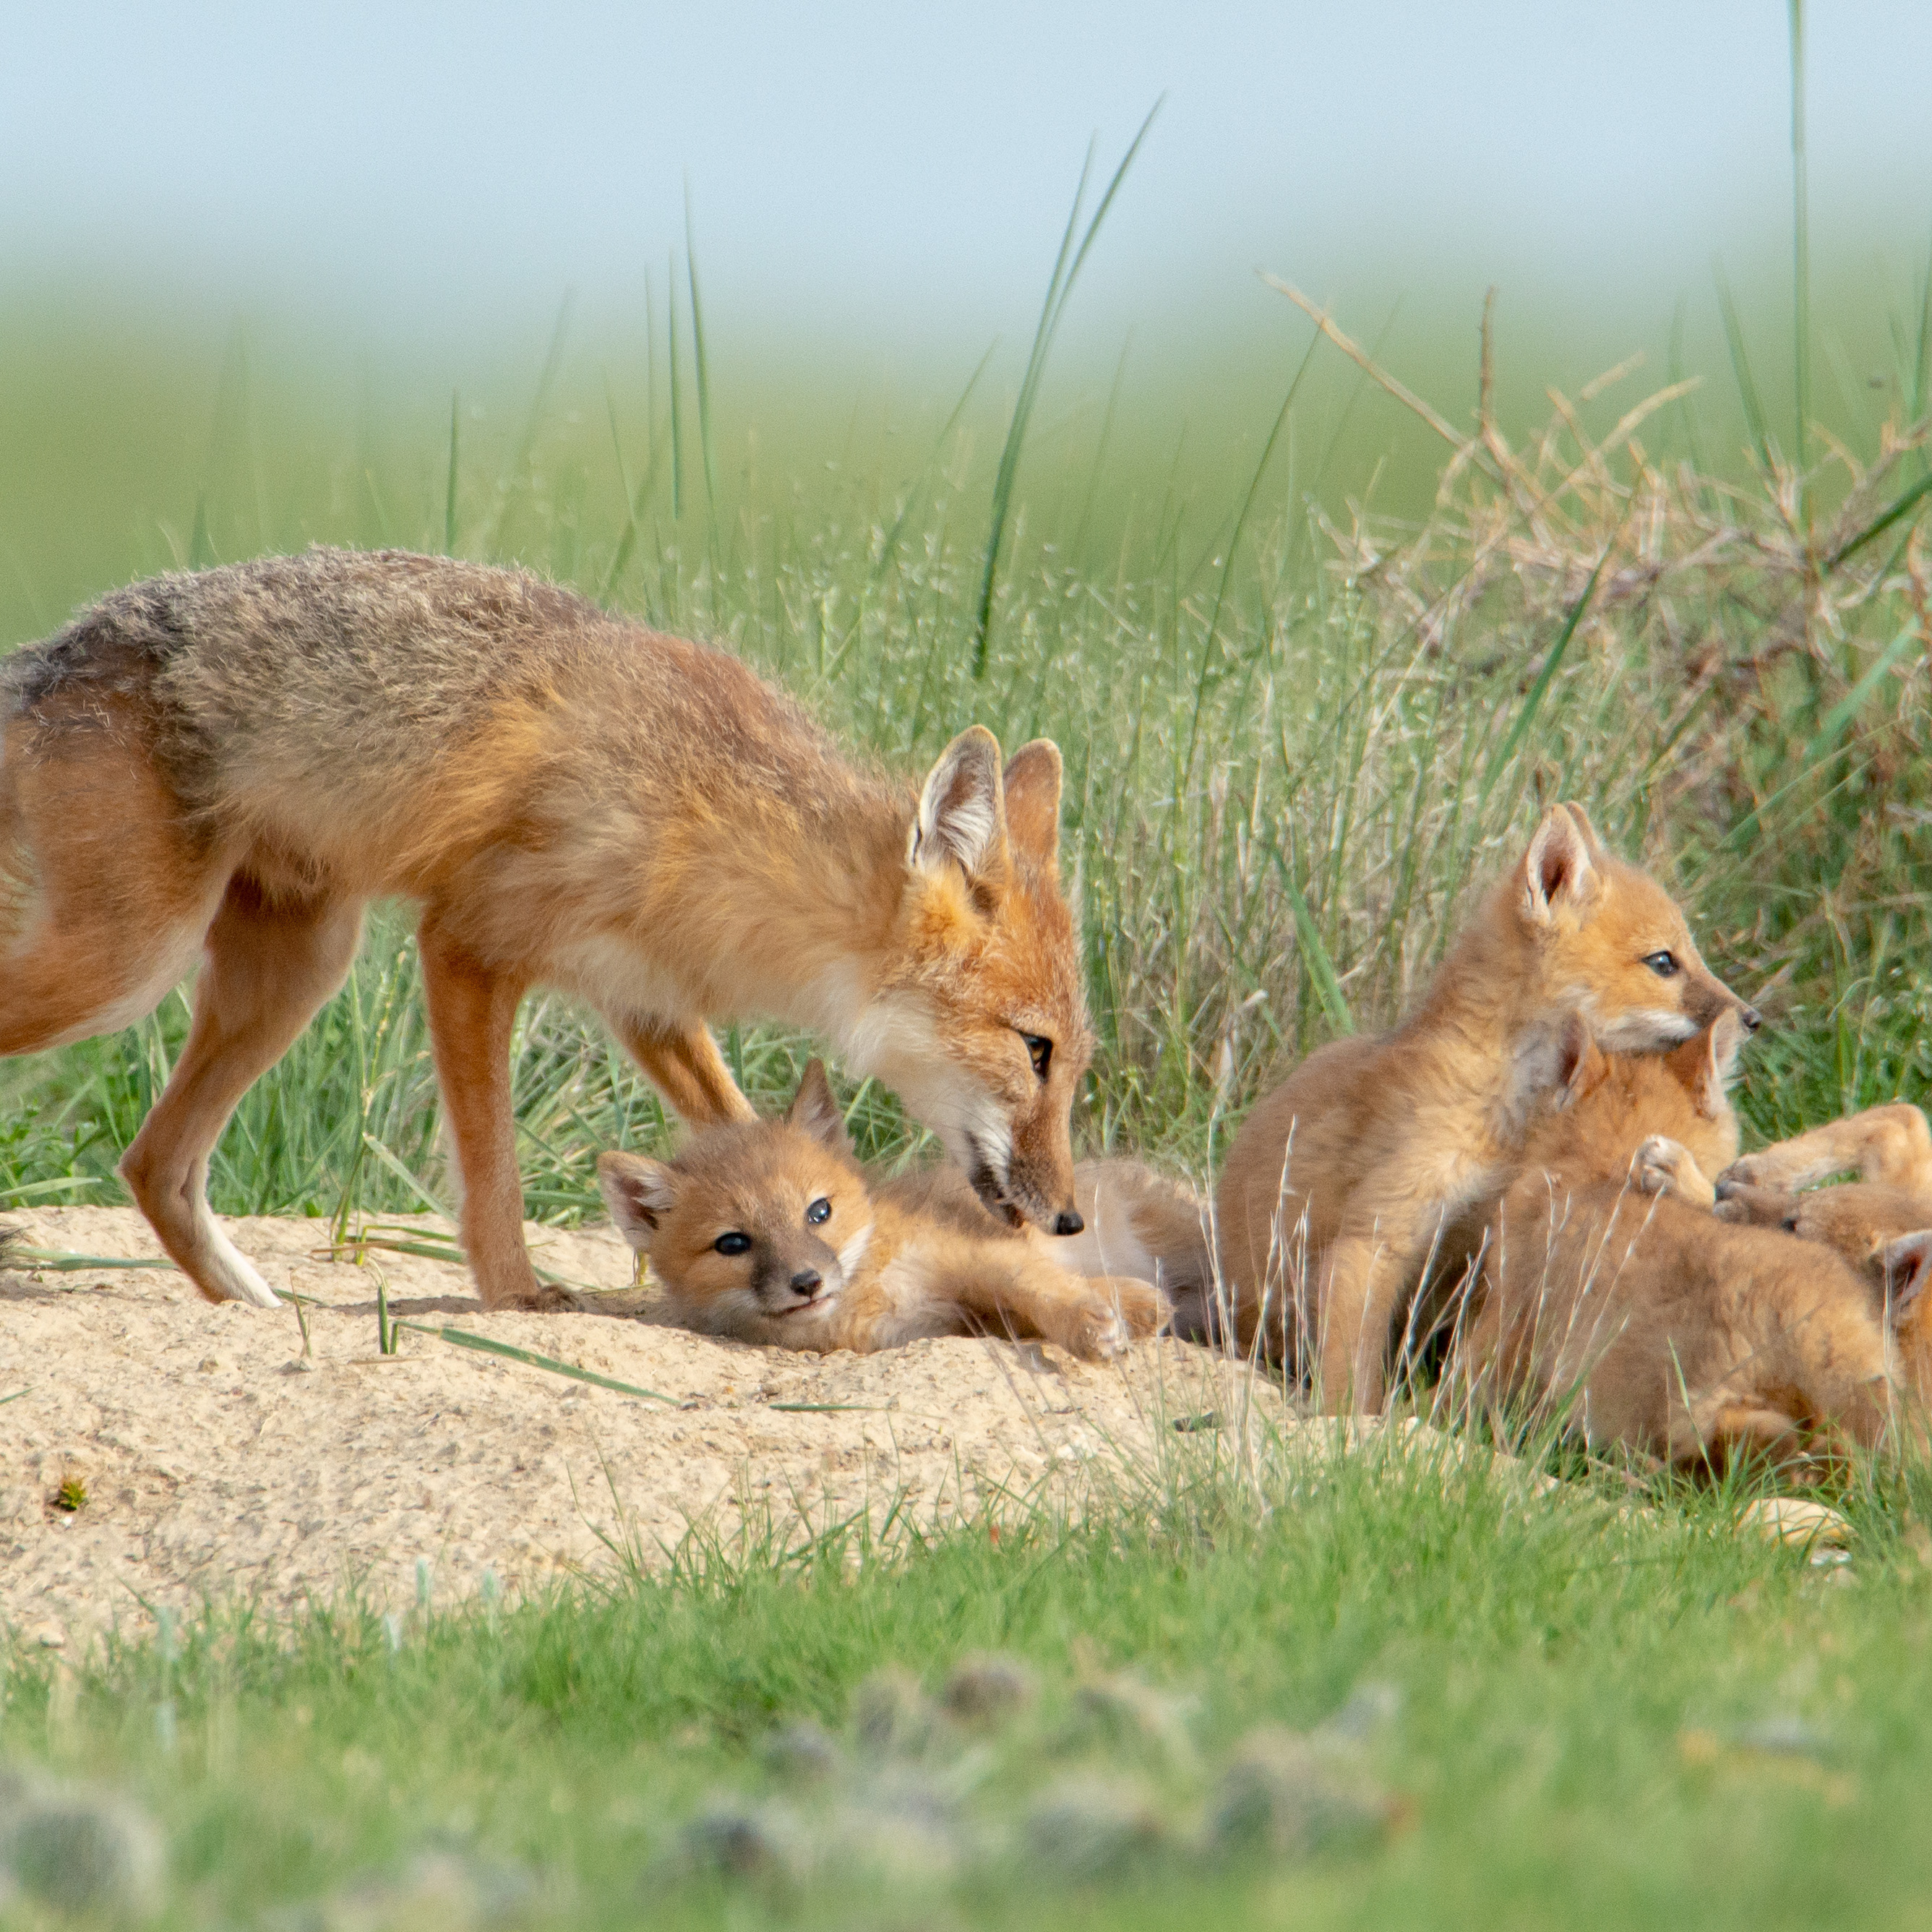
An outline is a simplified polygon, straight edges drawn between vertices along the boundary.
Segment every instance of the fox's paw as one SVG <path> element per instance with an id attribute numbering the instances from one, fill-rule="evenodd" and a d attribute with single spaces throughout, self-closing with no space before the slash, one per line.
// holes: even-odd
<path id="1" fill-rule="evenodd" d="M 1651 1135 L 1640 1144 L 1631 1162 L 1632 1182 L 1640 1191 L 1647 1194 L 1672 1196 L 1690 1204 L 1709 1207 L 1715 1198 L 1714 1188 L 1687 1148 L 1674 1139 L 1663 1135 Z"/>
<path id="2" fill-rule="evenodd" d="M 1088 1292 L 1069 1307 L 1058 1340 L 1072 1352 L 1088 1360 L 1111 1360 L 1125 1352 L 1134 1342 L 1155 1334 L 1169 1312 L 1164 1298 L 1152 1285 L 1136 1280 L 1109 1278 L 1088 1282 Z"/>
<path id="3" fill-rule="evenodd" d="M 1747 1188 L 1772 1188 L 1788 1185 L 1782 1164 L 1772 1151 L 1768 1150 L 1757 1154 L 1741 1156 L 1723 1170 L 1716 1178 L 1720 1198 L 1726 1198 L 1738 1190 Z"/>

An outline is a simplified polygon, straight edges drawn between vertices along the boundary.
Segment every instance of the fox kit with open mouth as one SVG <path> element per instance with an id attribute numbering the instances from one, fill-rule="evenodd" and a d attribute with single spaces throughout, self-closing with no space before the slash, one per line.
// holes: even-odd
<path id="1" fill-rule="evenodd" d="M 525 1251 L 508 1061 L 514 1018 L 526 989 L 560 987 L 595 1006 L 672 1107 L 694 1125 L 751 1118 L 706 1022 L 762 1015 L 820 1031 L 932 1128 L 992 1210 L 1052 1233 L 1077 1233 L 1068 1114 L 1091 1051 L 1078 943 L 1057 869 L 1060 755 L 1042 740 L 1006 759 L 982 727 L 955 738 L 919 788 L 854 768 L 800 710 L 729 653 L 657 634 L 522 572 L 424 556 L 320 549 L 142 583 L 110 596 L 0 672 L 0 1054 L 24 1054 L 119 1028 L 140 1018 L 200 962 L 191 1034 L 121 1171 L 167 1252 L 207 1297 L 277 1306 L 270 1289 L 214 1224 L 204 1198 L 208 1155 L 235 1105 L 345 980 L 371 898 L 414 903 L 433 1054 L 461 1175 L 463 1244 L 486 1306 L 535 1305 L 544 1299 Z"/>
<path id="2" fill-rule="evenodd" d="M 681 1321 L 703 1332 L 811 1352 L 876 1352 L 924 1336 L 976 1334 L 1042 1338 L 1090 1360 L 1109 1357 L 1157 1330 L 1167 1311 L 1159 1291 L 1141 1279 L 1081 1276 L 1052 1258 L 1055 1244 L 1022 1236 L 944 1199 L 922 1209 L 916 1193 L 872 1190 L 855 1159 L 821 1064 L 813 1060 L 784 1120 L 728 1124 L 704 1130 L 669 1162 L 612 1151 L 598 1159 L 599 1182 L 616 1224 L 662 1282 Z"/>
<path id="3" fill-rule="evenodd" d="M 1580 806 L 1560 804 L 1546 812 L 1524 854 L 1457 939 L 1418 1009 L 1390 1034 L 1339 1040 L 1316 1052 L 1250 1112 L 1231 1148 L 1218 1193 L 1221 1268 L 1232 1291 L 1240 1345 L 1314 1372 L 1324 1408 L 1380 1409 L 1393 1330 L 1431 1256 L 1462 1219 L 1480 1212 L 1509 1183 L 1537 1103 L 1555 1082 L 1567 1021 L 1580 1014 L 1601 1045 L 1623 1052 L 1654 1052 L 1682 1042 L 1728 1011 L 1755 1028 L 1757 1016 L 1706 968 L 1677 906 L 1649 876 L 1607 852 Z"/>

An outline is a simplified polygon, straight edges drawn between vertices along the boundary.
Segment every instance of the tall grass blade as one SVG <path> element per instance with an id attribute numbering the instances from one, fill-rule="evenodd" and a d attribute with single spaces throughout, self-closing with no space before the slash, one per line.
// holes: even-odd
<path id="1" fill-rule="evenodd" d="M 452 390 L 445 510 L 444 554 L 454 556 L 456 550 L 457 513 L 459 465 L 460 392 Z"/>
<path id="2" fill-rule="evenodd" d="M 676 293 L 676 273 L 674 254 L 668 262 L 667 302 L 670 440 L 672 455 L 671 513 L 674 521 L 681 517 L 683 490 L 682 446 Z"/>
<path id="3" fill-rule="evenodd" d="M 1876 688 L 1920 641 L 1916 625 L 1901 631 L 1882 651 L 1844 698 L 1826 714 L 1800 762 L 1802 767 L 1818 764 L 1834 747 L 1837 741 Z"/>
<path id="4" fill-rule="evenodd" d="M 1528 736 L 1582 620 L 1591 604 L 1614 545 L 1614 541 L 1602 552 L 1582 591 L 1572 606 L 1507 735 L 1492 756 L 1480 787 L 1479 801 L 1486 803 L 1495 784 Z"/>
<path id="5" fill-rule="evenodd" d="M 972 624 L 973 676 L 982 682 L 988 667 L 991 616 L 999 561 L 1005 540 L 1021 452 L 1050 348 L 1077 276 L 1162 103 L 1157 100 L 1125 152 L 1102 196 L 1076 250 L 1073 246 L 1092 164 L 1091 146 L 1080 178 L 996 472 L 991 518 Z"/>
<path id="6" fill-rule="evenodd" d="M 1293 878 L 1278 843 L 1270 841 L 1270 851 L 1293 914 L 1299 948 L 1322 1010 L 1339 1036 L 1354 1034 L 1358 1028 L 1329 953 L 1302 892 Z"/>
<path id="7" fill-rule="evenodd" d="M 1714 258 L 1714 277 L 1730 359 L 1752 443 L 1765 476 L 1769 476 L 1774 470 L 1767 417 L 1750 369 L 1741 321 L 1721 261 Z"/>
<path id="8" fill-rule="evenodd" d="M 1883 512 L 1830 554 L 1825 562 L 1824 569 L 1828 574 L 1868 544 L 1911 514 L 1932 491 L 1932 473 L 1928 473 L 1904 490 Z"/>
<path id="9" fill-rule="evenodd" d="M 497 500 L 484 543 L 485 555 L 495 556 L 506 521 L 530 464 L 551 394 L 563 362 L 575 298 L 574 290 L 567 290 L 562 298 L 546 356 L 521 434 L 498 485 Z"/>
<path id="10" fill-rule="evenodd" d="M 687 244 L 687 278 L 692 330 L 694 371 L 697 394 L 701 454 L 708 500 L 716 518 L 717 493 L 707 356 L 695 252 L 692 207 L 688 178 L 685 185 L 685 208 Z"/>
<path id="11" fill-rule="evenodd" d="M 1788 0 L 1790 85 L 1790 133 L 1792 172 L 1794 312 L 1794 390 L 1796 460 L 1801 478 L 1808 467 L 1811 338 L 1808 218 L 1808 188 L 1805 128 L 1805 72 L 1804 0 Z"/>

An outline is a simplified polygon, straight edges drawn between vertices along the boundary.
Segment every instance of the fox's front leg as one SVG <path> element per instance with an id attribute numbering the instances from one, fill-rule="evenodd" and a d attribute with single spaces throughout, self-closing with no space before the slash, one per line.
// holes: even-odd
<path id="1" fill-rule="evenodd" d="M 432 1051 L 462 1180 L 460 1228 L 464 1249 L 486 1308 L 533 1307 L 546 1304 L 524 1245 L 509 1066 L 510 1036 L 525 982 L 484 963 L 442 932 L 432 916 L 424 918 L 418 937 Z"/>
<path id="2" fill-rule="evenodd" d="M 1932 1195 L 1932 1131 L 1922 1111 L 1906 1102 L 1874 1106 L 1738 1159 L 1718 1178 L 1720 1191 L 1725 1184 L 1790 1191 L 1810 1186 L 1844 1172 L 1909 1192 Z"/>
<path id="3" fill-rule="evenodd" d="M 1036 1335 L 1088 1360 L 1106 1359 L 1121 1354 L 1132 1342 L 1154 1335 L 1170 1312 L 1165 1298 L 1154 1285 L 1132 1277 L 1079 1276 L 1042 1258 L 1025 1256 L 984 1270 L 964 1270 L 951 1286 L 960 1304 L 980 1325 L 994 1332 Z"/>
<path id="4" fill-rule="evenodd" d="M 1324 1258 L 1323 1292 L 1319 1312 L 1319 1404 L 1324 1414 L 1378 1414 L 1385 1400 L 1384 1361 L 1392 1326 L 1412 1258 L 1376 1237 L 1343 1236 L 1333 1244 Z"/>
<path id="5" fill-rule="evenodd" d="M 1715 1190 L 1688 1148 L 1668 1136 L 1652 1134 L 1640 1144 L 1631 1161 L 1630 1180 L 1638 1191 L 1648 1195 L 1670 1196 L 1694 1206 L 1710 1208 L 1716 1200 Z"/>
<path id="6" fill-rule="evenodd" d="M 756 1119 L 755 1111 L 738 1088 L 708 1027 L 701 1022 L 687 1023 L 644 1021 L 608 1015 L 614 1030 L 671 1108 L 691 1126 L 699 1127 Z"/>

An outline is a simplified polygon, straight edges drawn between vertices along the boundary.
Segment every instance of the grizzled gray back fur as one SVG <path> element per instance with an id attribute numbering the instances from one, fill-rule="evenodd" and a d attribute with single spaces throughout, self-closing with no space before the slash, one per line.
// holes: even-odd
<path id="1" fill-rule="evenodd" d="M 9 713 L 70 716 L 92 694 L 138 696 L 169 783 L 188 810 L 214 815 L 266 789 L 313 802 L 385 790 L 392 777 L 423 776 L 463 744 L 499 701 L 520 695 L 544 707 L 572 700 L 580 748 L 617 748 L 650 717 L 651 764 L 698 759 L 736 767 L 740 781 L 789 790 L 796 805 L 802 772 L 824 780 L 841 762 L 817 724 L 728 653 L 702 651 L 706 677 L 691 676 L 690 646 L 668 640 L 523 572 L 395 551 L 357 553 L 317 546 L 302 554 L 160 577 L 109 595 L 44 643 L 18 652 L 0 671 Z M 848 767 L 831 787 L 873 788 Z"/>

